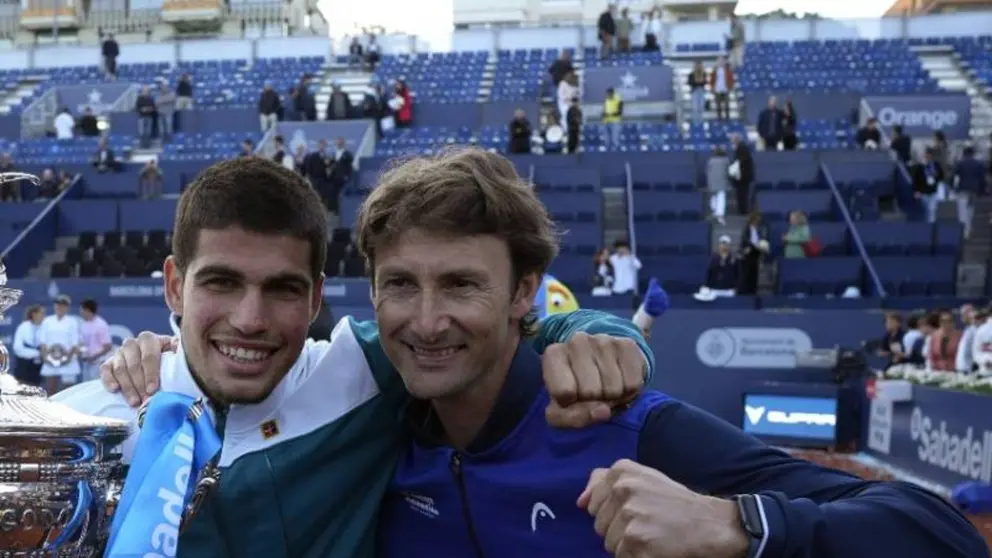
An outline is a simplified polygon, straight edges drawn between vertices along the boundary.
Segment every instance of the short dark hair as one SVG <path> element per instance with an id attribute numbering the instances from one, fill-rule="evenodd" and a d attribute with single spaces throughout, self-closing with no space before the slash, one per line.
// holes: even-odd
<path id="1" fill-rule="evenodd" d="M 194 258 L 201 229 L 220 230 L 235 226 L 255 233 L 291 236 L 309 242 L 311 275 L 315 281 L 323 272 L 327 249 L 327 221 L 323 203 L 314 188 L 301 176 L 266 158 L 249 157 L 219 162 L 204 170 L 181 195 L 177 207 L 172 240 L 172 251 L 177 266 L 182 272 Z"/>
<path id="2" fill-rule="evenodd" d="M 95 300 L 91 299 L 84 299 L 80 304 L 81 308 L 90 312 L 96 315 L 98 308 L 98 304 Z"/>

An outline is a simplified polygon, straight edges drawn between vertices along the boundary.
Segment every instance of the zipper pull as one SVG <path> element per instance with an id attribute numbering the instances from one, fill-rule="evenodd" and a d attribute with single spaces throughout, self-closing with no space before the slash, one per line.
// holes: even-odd
<path id="1" fill-rule="evenodd" d="M 461 475 L 461 455 L 456 452 L 452 454 L 450 462 L 450 468 L 452 472 L 456 475 Z"/>

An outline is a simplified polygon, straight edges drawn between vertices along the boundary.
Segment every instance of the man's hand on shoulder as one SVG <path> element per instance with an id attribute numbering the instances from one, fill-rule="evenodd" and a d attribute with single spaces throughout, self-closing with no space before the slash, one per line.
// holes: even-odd
<path id="1" fill-rule="evenodd" d="M 546 417 L 550 424 L 557 427 L 580 428 L 608 420 L 614 409 L 626 406 L 643 388 L 645 377 L 646 359 L 639 346 L 631 339 L 600 334 L 592 335 L 580 332 L 572 336 L 567 342 L 549 345 L 542 354 L 542 366 L 545 383 L 552 400 L 546 412 Z"/>
<path id="2" fill-rule="evenodd" d="M 178 345 L 178 338 L 160 335 L 145 330 L 135 338 L 125 340 L 117 352 L 101 365 L 100 373 L 101 381 L 109 392 L 120 392 L 132 407 L 138 407 L 149 397 L 158 391 L 160 384 L 160 363 L 162 353 L 175 350 Z"/>

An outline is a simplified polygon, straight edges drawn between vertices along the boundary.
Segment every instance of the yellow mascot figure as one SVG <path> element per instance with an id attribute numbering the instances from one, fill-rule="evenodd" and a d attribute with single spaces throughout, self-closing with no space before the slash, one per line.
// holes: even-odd
<path id="1" fill-rule="evenodd" d="M 543 319 L 550 315 L 571 312 L 579 309 L 579 305 L 577 300 L 568 287 L 553 277 L 552 275 L 546 274 L 537 292 L 535 302 L 538 318 Z"/>

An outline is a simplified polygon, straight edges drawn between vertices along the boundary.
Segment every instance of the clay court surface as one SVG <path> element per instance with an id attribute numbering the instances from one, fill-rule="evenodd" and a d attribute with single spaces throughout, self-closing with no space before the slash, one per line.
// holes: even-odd
<path id="1" fill-rule="evenodd" d="M 892 478 L 890 475 L 859 463 L 842 454 L 830 453 L 818 451 L 797 451 L 796 454 L 804 458 L 832 468 L 839 469 L 869 480 L 887 480 Z M 992 547 L 992 515 L 984 515 L 980 516 L 968 516 L 984 536 L 988 544 Z"/>

